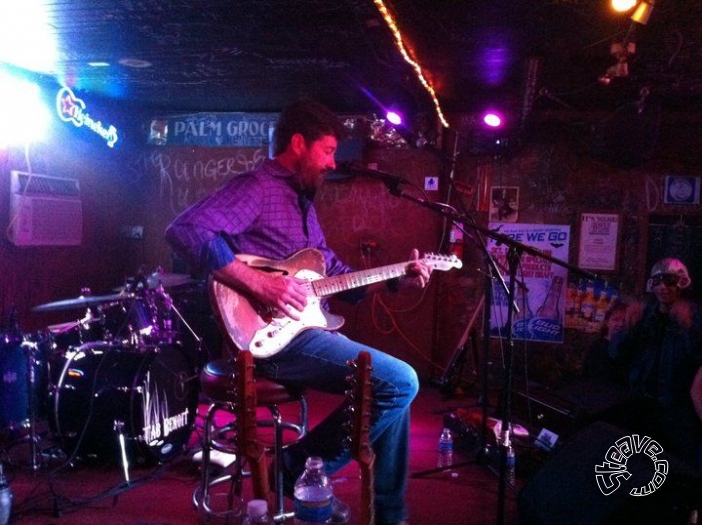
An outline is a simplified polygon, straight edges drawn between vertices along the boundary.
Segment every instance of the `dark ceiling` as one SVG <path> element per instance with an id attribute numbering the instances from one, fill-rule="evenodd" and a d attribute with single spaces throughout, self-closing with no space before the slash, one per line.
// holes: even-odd
<path id="1" fill-rule="evenodd" d="M 298 96 L 314 96 L 341 113 L 373 109 L 398 102 L 411 111 L 433 111 L 432 101 L 410 66 L 403 60 L 373 0 L 44 0 L 61 49 L 57 75 L 81 94 L 92 93 L 141 105 L 156 113 L 228 111 L 276 111 Z M 607 0 L 386 0 L 415 56 L 435 89 L 444 111 L 470 110 L 491 99 L 518 107 L 528 102 L 583 110 L 604 108 L 636 95 L 643 86 L 671 108 L 702 108 L 702 0 L 658 0 L 648 24 L 631 24 L 626 15 L 613 16 Z M 610 54 L 611 42 L 624 40 L 630 28 L 628 40 L 636 42 L 636 52 L 627 57 L 628 76 L 615 78 L 608 87 L 597 81 L 618 60 Z M 91 61 L 108 61 L 110 67 L 89 67 Z M 132 67 L 140 61 L 151 63 L 149 67 Z"/>

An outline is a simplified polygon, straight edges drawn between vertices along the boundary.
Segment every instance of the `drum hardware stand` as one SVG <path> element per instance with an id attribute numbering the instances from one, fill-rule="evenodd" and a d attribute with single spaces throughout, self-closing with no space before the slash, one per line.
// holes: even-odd
<path id="1" fill-rule="evenodd" d="M 121 455 L 122 465 L 124 473 L 124 478 L 128 486 L 130 484 L 129 465 L 126 450 L 126 444 L 124 434 L 124 422 L 120 420 L 114 420 L 113 428 L 118 434 Z"/>
<path id="2" fill-rule="evenodd" d="M 40 456 L 38 444 L 40 440 L 36 430 L 37 423 L 36 406 L 37 400 L 35 395 L 36 375 L 35 366 L 39 363 L 35 356 L 35 352 L 38 344 L 25 341 L 20 344 L 25 350 L 27 358 L 27 368 L 26 372 L 28 381 L 27 385 L 28 403 L 29 412 L 28 419 L 29 432 L 28 436 L 22 437 L 15 445 L 25 441 L 29 441 L 30 453 L 30 464 L 32 471 L 36 472 L 41 466 Z"/>
<path id="3" fill-rule="evenodd" d="M 35 392 L 36 376 L 35 365 L 38 363 L 34 355 L 34 350 L 36 349 L 36 345 L 28 345 L 30 348 L 28 359 L 29 391 L 30 419 L 30 458 L 32 471 L 35 471 L 39 469 L 39 464 L 37 460 L 38 453 L 36 426 L 36 405 Z"/>
<path id="4" fill-rule="evenodd" d="M 73 322 L 63 325 L 60 330 L 53 332 L 53 335 L 61 335 L 71 331 L 76 328 L 81 328 L 87 330 L 90 324 L 96 321 L 100 321 L 103 320 L 99 317 L 97 317 L 93 314 L 92 309 L 88 308 L 86 312 L 84 317 Z M 81 341 L 82 343 L 82 336 Z"/>
<path id="5" fill-rule="evenodd" d="M 202 340 L 197 334 L 194 330 L 189 324 L 181 313 L 176 307 L 173 300 L 170 296 L 165 290 L 162 284 L 158 284 L 157 293 L 161 295 L 165 303 L 167 310 L 172 310 L 176 314 L 178 318 L 188 330 L 195 340 L 198 347 L 198 351 L 201 351 Z"/>

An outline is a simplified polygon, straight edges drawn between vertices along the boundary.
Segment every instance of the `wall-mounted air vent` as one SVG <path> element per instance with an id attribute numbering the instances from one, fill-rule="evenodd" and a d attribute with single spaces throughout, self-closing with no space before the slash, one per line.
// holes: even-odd
<path id="1" fill-rule="evenodd" d="M 82 238 L 82 210 L 78 180 L 29 173 L 13 170 L 11 174 L 11 239 L 14 244 L 20 246 L 57 246 L 80 245 Z"/>

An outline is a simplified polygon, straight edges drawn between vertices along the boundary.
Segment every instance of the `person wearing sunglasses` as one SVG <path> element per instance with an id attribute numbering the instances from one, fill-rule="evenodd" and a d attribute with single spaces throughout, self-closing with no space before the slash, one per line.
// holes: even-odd
<path id="1" fill-rule="evenodd" d="M 699 470 L 701 466 L 700 455 L 702 448 L 702 315 L 697 305 L 684 296 L 692 284 L 687 267 L 677 258 L 664 258 L 653 265 L 645 290 L 651 294 L 647 302 L 630 304 L 627 310 L 627 318 L 621 330 L 612 336 L 609 347 L 610 356 L 625 364 L 631 397 L 618 411 L 614 422 L 657 440 L 664 450 Z"/>

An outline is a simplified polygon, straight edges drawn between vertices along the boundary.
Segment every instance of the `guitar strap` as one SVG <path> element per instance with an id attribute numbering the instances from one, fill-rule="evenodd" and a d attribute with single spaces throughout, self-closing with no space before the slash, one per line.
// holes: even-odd
<path id="1" fill-rule="evenodd" d="M 302 213 L 302 224 L 303 230 L 305 237 L 309 239 L 309 234 L 307 222 L 309 211 L 312 205 L 313 194 L 309 194 L 305 192 L 301 191 L 298 194 L 298 200 L 300 209 Z"/>

